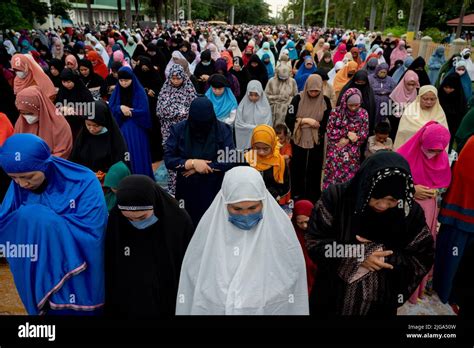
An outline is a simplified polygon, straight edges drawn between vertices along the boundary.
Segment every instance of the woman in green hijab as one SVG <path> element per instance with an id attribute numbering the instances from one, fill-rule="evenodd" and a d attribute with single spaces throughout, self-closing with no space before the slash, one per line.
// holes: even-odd
<path id="1" fill-rule="evenodd" d="M 466 143 L 473 134 L 474 136 L 474 96 L 469 100 L 468 107 L 468 112 L 464 116 L 456 133 L 453 146 L 454 150 L 459 154 Z"/>
<path id="2" fill-rule="evenodd" d="M 103 186 L 105 191 L 105 199 L 109 213 L 114 206 L 115 206 L 116 202 L 116 194 L 117 188 L 121 180 L 131 174 L 130 170 L 124 162 L 120 161 L 111 166 L 105 177 Z"/>

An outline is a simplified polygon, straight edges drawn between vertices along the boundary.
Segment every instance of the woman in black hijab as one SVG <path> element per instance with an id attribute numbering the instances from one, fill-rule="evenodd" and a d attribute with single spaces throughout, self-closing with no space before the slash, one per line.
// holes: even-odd
<path id="1" fill-rule="evenodd" d="M 373 130 L 375 126 L 376 108 L 375 100 L 373 91 L 370 85 L 368 77 L 368 72 L 365 70 L 358 70 L 355 74 L 347 84 L 343 88 L 340 93 L 337 101 L 337 105 L 339 105 L 342 97 L 347 89 L 351 88 L 355 88 L 359 89 L 362 95 L 363 99 L 361 105 L 369 114 L 369 130 L 370 134 L 373 134 Z"/>
<path id="2" fill-rule="evenodd" d="M 196 66 L 194 73 L 191 78 L 194 85 L 198 94 L 204 94 L 206 91 L 206 87 L 207 81 L 211 75 L 212 75 L 216 72 L 215 67 L 215 62 L 211 58 L 211 53 L 209 49 L 202 51 L 200 61 Z"/>
<path id="3" fill-rule="evenodd" d="M 103 85 L 101 88 L 100 92 L 101 96 L 104 100 L 108 100 L 112 94 L 118 82 L 118 70 L 122 67 L 122 63 L 120 62 L 113 62 L 111 66 L 111 71 L 105 80 Z"/>
<path id="4" fill-rule="evenodd" d="M 388 75 L 389 76 L 393 76 L 393 75 L 397 69 L 401 67 L 403 65 L 404 61 L 402 60 L 396 60 L 392 69 L 389 70 Z"/>
<path id="5" fill-rule="evenodd" d="M 406 72 L 406 71 L 411 70 L 415 72 L 418 75 L 420 87 L 431 84 L 429 77 L 425 69 L 426 63 L 423 57 L 419 56 L 412 63 L 407 69 L 401 77 L 399 81 L 402 81 Z"/>
<path id="6" fill-rule="evenodd" d="M 166 66 L 169 60 L 163 53 L 163 52 L 156 47 L 158 46 L 152 43 L 147 44 L 147 54 L 151 60 L 153 65 L 157 68 L 161 78 L 164 82 L 165 78 L 165 72 Z"/>
<path id="7" fill-rule="evenodd" d="M 388 38 L 386 38 L 382 45 L 383 52 L 383 56 L 385 60 L 385 61 L 390 67 L 391 63 L 390 57 L 393 50 L 397 45 L 398 44 L 398 40 L 390 41 L 390 39 Z"/>
<path id="8" fill-rule="evenodd" d="M 221 158 L 220 153 L 232 153 L 235 147 L 231 127 L 223 122 L 217 120 L 212 103 L 207 97 L 198 97 L 192 101 L 189 111 L 189 118 L 172 126 L 165 147 L 164 160 L 167 168 L 177 172 L 176 191 L 176 199 L 183 201 L 185 208 L 190 215 L 195 226 L 209 207 L 220 189 L 225 172 L 231 168 L 233 164 L 227 163 L 225 158 Z"/>
<path id="9" fill-rule="evenodd" d="M 55 58 L 52 58 L 50 62 L 50 68 L 47 74 L 53 83 L 55 87 L 59 89 L 61 86 L 61 80 L 60 75 L 63 69 L 64 69 L 64 65 L 63 61 Z"/>
<path id="10" fill-rule="evenodd" d="M 174 317 L 181 266 L 187 247 L 194 231 L 193 223 L 185 210 L 179 207 L 178 202 L 157 185 L 151 178 L 141 175 L 133 175 L 125 178 L 120 182 L 116 195 L 117 205 L 110 211 L 105 240 L 105 303 L 104 310 L 106 315 L 118 318 L 156 317 L 165 318 Z"/>
<path id="11" fill-rule="evenodd" d="M 80 116 L 85 116 L 84 109 L 87 109 L 87 103 L 93 103 L 94 99 L 90 91 L 86 87 L 80 78 L 78 73 L 74 72 L 72 69 L 66 68 L 61 72 L 60 77 L 63 85 L 59 89 L 55 101 L 55 103 L 65 117 L 71 128 L 74 141 L 83 125 L 83 121 Z"/>
<path id="12" fill-rule="evenodd" d="M 414 199 L 415 190 L 408 162 L 399 154 L 387 151 L 382 151 L 374 154 L 365 161 L 353 179 L 343 184 L 333 185 L 323 192 L 321 200 L 316 204 L 309 222 L 307 237 L 307 245 L 309 256 L 318 266 L 317 280 L 310 296 L 310 311 L 312 315 L 324 317 L 343 315 L 355 315 L 381 317 L 396 315 L 398 307 L 407 301 L 422 279 L 432 268 L 434 257 L 434 242 L 426 222 L 423 210 Z M 339 248 L 351 247 L 352 257 L 338 256 Z"/>
<path id="13" fill-rule="evenodd" d="M 6 79 L 0 70 L 0 112 L 5 114 L 8 118 L 13 126 L 14 126 L 18 118 L 19 114 L 15 104 L 15 100 L 16 98 L 13 89 Z"/>
<path id="14" fill-rule="evenodd" d="M 451 136 L 451 146 L 453 142 L 455 135 L 464 116 L 467 112 L 467 105 L 461 81 L 460 75 L 454 72 L 445 77 L 438 89 L 438 99 L 445 113 Z"/>
<path id="15" fill-rule="evenodd" d="M 111 114 L 107 104 L 103 101 L 94 101 L 93 113 L 85 115 L 87 117 L 84 121 L 85 124 L 79 133 L 74 144 L 73 150 L 69 160 L 85 166 L 97 173 L 100 171 L 104 174 L 108 172 L 109 168 L 114 164 L 120 161 L 127 162 L 127 145 L 119 128 Z"/>
<path id="16" fill-rule="evenodd" d="M 267 70 L 265 66 L 258 56 L 254 53 L 250 58 L 247 64 L 244 68 L 248 73 L 250 77 L 250 80 L 259 80 L 262 85 L 262 86 L 264 90 L 268 81 L 268 74 Z"/>
<path id="17" fill-rule="evenodd" d="M 151 59 L 146 56 L 140 56 L 138 59 L 138 63 L 134 70 L 136 76 L 144 88 L 148 98 L 148 102 L 150 111 L 150 115 L 154 115 L 156 113 L 157 99 L 163 85 L 163 81 L 160 76 L 160 75 L 153 65 Z M 150 146 L 152 162 L 162 161 L 163 156 L 162 139 L 160 121 L 158 117 L 152 117 L 152 127 L 150 130 Z"/>
<path id="18" fill-rule="evenodd" d="M 92 62 L 86 59 L 79 60 L 79 70 L 81 77 L 80 77 L 83 83 L 91 92 L 95 100 L 99 99 L 100 93 L 100 89 L 104 84 L 104 80 L 101 76 L 94 72 Z"/>
<path id="19" fill-rule="evenodd" d="M 246 94 L 247 88 L 247 86 L 250 80 L 250 77 L 248 72 L 244 67 L 243 61 L 242 58 L 237 56 L 233 58 L 233 66 L 230 70 L 230 73 L 234 75 L 237 79 L 239 83 L 240 91 L 240 95 L 236 98 L 238 103 L 240 103 L 240 102 Z"/>

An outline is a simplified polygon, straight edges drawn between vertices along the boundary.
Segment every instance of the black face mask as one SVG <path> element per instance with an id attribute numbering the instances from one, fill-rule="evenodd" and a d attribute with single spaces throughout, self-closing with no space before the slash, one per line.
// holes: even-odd
<path id="1" fill-rule="evenodd" d="M 348 74 L 348 77 L 351 78 L 355 75 L 353 74 Z"/>
<path id="2" fill-rule="evenodd" d="M 465 59 L 469 59 L 470 58 L 470 54 L 467 54 L 462 57 Z"/>

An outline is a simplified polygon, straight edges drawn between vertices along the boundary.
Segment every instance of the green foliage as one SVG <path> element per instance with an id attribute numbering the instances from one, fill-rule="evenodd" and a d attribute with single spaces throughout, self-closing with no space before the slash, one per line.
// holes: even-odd
<path id="1" fill-rule="evenodd" d="M 56 17 L 60 17 L 65 19 L 69 19 L 69 15 L 68 11 L 72 9 L 72 7 L 70 3 L 69 2 L 65 2 L 61 0 L 50 0 L 50 5 L 51 3 L 50 10 L 51 14 Z"/>
<path id="2" fill-rule="evenodd" d="M 19 29 L 32 28 L 35 21 L 40 24 L 44 24 L 46 21 L 49 14 L 56 16 L 60 16 L 67 19 L 70 18 L 67 11 L 71 8 L 70 4 L 62 0 L 51 0 L 51 7 L 50 9 L 46 3 L 39 0 L 16 1 L 12 0 L 2 0 L 0 3 L 0 28 L 8 29 L 7 28 L 18 30 Z"/>
<path id="3" fill-rule="evenodd" d="M 393 37 L 400 37 L 407 32 L 407 27 L 405 26 L 396 26 L 394 27 L 386 28 L 383 32 L 384 35 L 388 35 L 386 34 L 391 33 L 395 36 Z"/>
<path id="4" fill-rule="evenodd" d="M 441 42 L 441 41 L 445 36 L 446 38 L 446 33 L 442 32 L 437 28 L 428 28 L 424 30 L 423 31 L 423 36 L 428 36 L 432 38 L 434 42 Z"/>
<path id="5" fill-rule="evenodd" d="M 4 2 L 0 2 L 0 14 L 1 12 L 0 21 L 0 28 L 7 29 L 12 29 L 16 30 L 24 28 L 31 28 L 32 24 L 27 21 L 24 17 L 17 5 L 17 4 L 12 1 L 6 1 Z"/>

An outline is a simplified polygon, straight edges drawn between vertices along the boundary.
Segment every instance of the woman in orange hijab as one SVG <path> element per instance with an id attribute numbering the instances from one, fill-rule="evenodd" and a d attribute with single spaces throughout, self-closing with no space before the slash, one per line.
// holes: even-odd
<path id="1" fill-rule="evenodd" d="M 30 133 L 38 136 L 44 140 L 50 148 L 52 155 L 67 159 L 72 151 L 72 133 L 70 127 L 65 118 L 56 108 L 54 104 L 47 98 L 46 98 L 39 86 L 31 86 L 24 89 L 17 94 L 16 102 L 16 106 L 20 113 L 20 116 L 17 121 L 14 128 L 15 134 L 20 133 Z"/>
<path id="2" fill-rule="evenodd" d="M 104 62 L 102 57 L 101 56 L 97 51 L 93 50 L 87 53 L 87 59 L 92 62 L 94 72 L 100 76 L 105 80 L 106 79 L 108 75 L 108 71 L 107 67 Z"/>
<path id="3" fill-rule="evenodd" d="M 227 63 L 227 70 L 229 71 L 233 66 L 233 59 L 230 53 L 231 52 L 226 51 L 222 51 L 221 54 L 221 58 L 223 58 Z"/>
<path id="4" fill-rule="evenodd" d="M 56 95 L 56 89 L 50 79 L 39 65 L 35 61 L 32 56 L 25 54 L 15 54 L 12 58 L 11 65 L 16 74 L 14 81 L 14 93 L 17 95 L 24 89 L 31 86 L 38 86 L 45 96 L 51 100 L 54 100 Z"/>
<path id="5" fill-rule="evenodd" d="M 4 113 L 0 113 L 0 146 L 2 146 L 6 139 L 11 136 L 14 132 L 13 126 L 8 118 Z"/>
<path id="6" fill-rule="evenodd" d="M 356 72 L 358 70 L 358 66 L 357 62 L 353 61 L 349 61 L 342 69 L 338 71 L 334 79 L 333 86 L 333 88 L 337 99 L 339 96 L 339 94 L 345 85 L 349 82 L 352 77 Z"/>
<path id="7" fill-rule="evenodd" d="M 253 131 L 251 141 L 252 150 L 246 153 L 245 157 L 250 166 L 258 170 L 262 174 L 267 189 L 274 198 L 282 205 L 287 204 L 289 200 L 288 194 L 290 190 L 289 179 L 289 174 L 285 164 L 285 160 L 280 153 L 278 145 L 278 138 L 273 128 L 267 125 L 258 125 Z"/>

